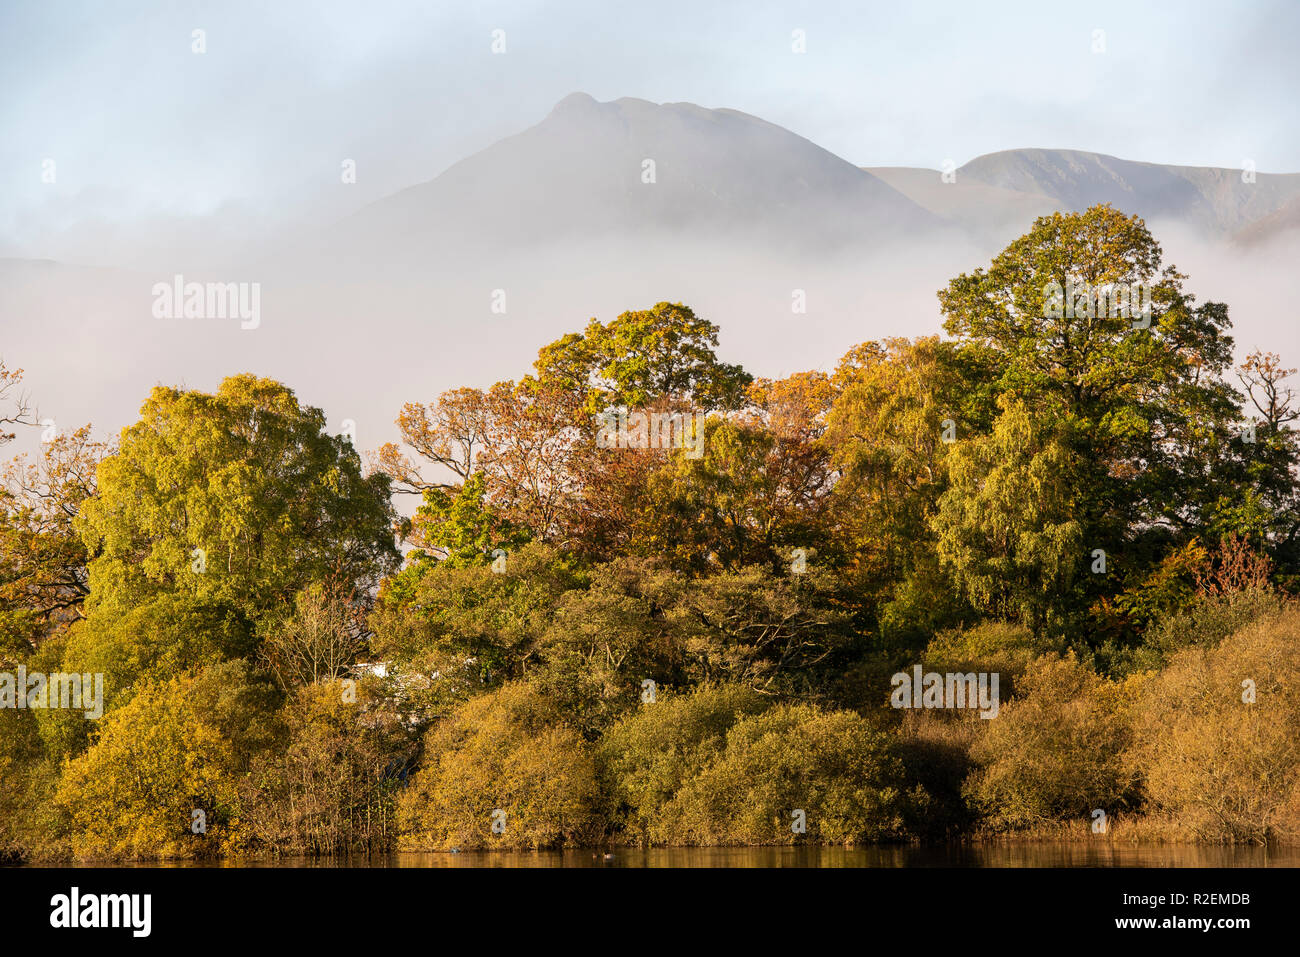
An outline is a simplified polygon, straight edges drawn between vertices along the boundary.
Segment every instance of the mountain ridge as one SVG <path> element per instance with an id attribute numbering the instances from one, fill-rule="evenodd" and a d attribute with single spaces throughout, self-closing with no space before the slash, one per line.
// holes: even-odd
<path id="1" fill-rule="evenodd" d="M 400 257 L 408 246 L 419 254 L 455 255 L 469 250 L 510 249 L 580 239 L 598 241 L 681 234 L 707 241 L 735 238 L 776 250 L 812 251 L 880 246 L 902 238 L 923 239 L 954 229 L 983 245 L 1017 236 L 1040 214 L 1081 209 L 1105 202 L 1151 221 L 1178 221 L 1204 236 L 1232 242 L 1272 216 L 1286 230 L 1294 217 L 1274 215 L 1300 196 L 1300 174 L 1255 173 L 1253 182 L 1242 182 L 1241 170 L 1153 163 L 1075 149 L 1018 148 L 979 155 L 955 170 L 955 182 L 945 182 L 939 172 L 913 167 L 858 166 L 788 129 L 742 111 L 628 97 L 602 102 L 581 91 L 561 98 L 541 121 L 463 158 L 436 175 L 366 205 L 337 226 L 357 247 L 378 249 L 380 258 Z"/>

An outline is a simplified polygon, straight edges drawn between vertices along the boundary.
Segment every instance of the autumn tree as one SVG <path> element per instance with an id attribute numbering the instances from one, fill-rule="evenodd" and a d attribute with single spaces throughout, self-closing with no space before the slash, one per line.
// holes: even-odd
<path id="1" fill-rule="evenodd" d="M 398 490 L 424 493 L 424 510 L 405 530 L 421 546 L 425 517 L 446 514 L 465 495 L 457 489 L 481 475 L 483 511 L 540 540 L 563 543 L 577 550 L 609 558 L 624 542 L 635 513 L 642 507 L 649 475 L 665 461 L 660 449 L 617 450 L 631 454 L 609 455 L 596 447 L 595 415 L 616 407 L 676 413 L 741 406 L 750 378 L 740 367 L 719 362 L 715 353 L 719 329 L 680 304 L 660 303 L 648 310 L 626 312 L 606 325 L 592 319 L 584 333 L 569 334 L 539 350 L 534 373 L 517 382 L 499 382 L 487 390 L 459 389 L 444 392 L 434 404 L 407 404 L 398 420 L 403 444 L 386 444 L 377 454 L 378 465 L 395 480 Z"/>
<path id="2" fill-rule="evenodd" d="M 387 475 L 363 475 L 360 461 L 346 439 L 325 434 L 325 415 L 318 409 L 301 407 L 291 391 L 277 382 L 245 375 L 225 379 L 215 394 L 157 387 L 143 406 L 140 422 L 123 430 L 118 451 L 99 464 L 97 495 L 85 502 L 74 524 L 91 553 L 89 612 L 119 613 L 171 592 L 229 606 L 251 621 L 310 583 L 334 576 L 364 590 L 397 564 L 391 530 L 394 520 Z"/>
<path id="3" fill-rule="evenodd" d="M 1062 479 L 1068 484 L 1073 518 L 1088 549 L 1105 549 L 1117 574 L 1090 576 L 1080 602 L 1086 605 L 1119 589 L 1127 575 L 1139 574 L 1174 547 L 1207 528 L 1225 532 L 1223 489 L 1239 412 L 1223 375 L 1232 358 L 1226 306 L 1213 302 L 1199 305 L 1183 287 L 1184 275 L 1162 262 L 1162 250 L 1139 217 L 1125 215 L 1106 205 L 1082 213 L 1047 215 L 995 257 L 989 267 L 956 277 L 939 295 L 949 334 L 988 372 L 988 382 L 997 393 L 1021 402 L 1037 422 L 1054 434 L 1072 464 Z"/>
<path id="4" fill-rule="evenodd" d="M 720 362 L 716 356 L 719 328 L 680 303 L 659 302 L 650 309 L 624 312 L 606 325 L 593 318 L 583 333 L 572 333 L 542 348 L 535 363 L 536 375 L 525 381 L 541 385 L 554 384 L 581 396 L 585 410 L 593 414 L 615 405 L 638 409 L 665 397 L 701 409 L 729 409 L 741 405 L 750 376 L 739 366 Z"/>
<path id="5" fill-rule="evenodd" d="M 1075 517 L 1076 505 L 1073 477 L 1080 467 L 1069 448 L 1043 424 L 1036 423 L 1023 404 L 1008 397 L 992 433 L 957 444 L 948 461 L 950 482 L 932 519 L 940 561 L 952 574 L 953 580 L 974 605 L 994 617 L 1017 618 L 1039 635 L 1051 624 L 1061 629 L 1072 603 L 1073 581 L 1087 573 L 1081 528 Z"/>
<path id="6" fill-rule="evenodd" d="M 84 503 L 95 495 L 97 465 L 111 450 L 109 444 L 92 439 L 88 425 L 70 433 L 61 433 L 45 444 L 38 461 L 17 458 L 0 473 L 0 631 L 14 639 L 21 637 L 29 647 L 50 634 L 51 629 L 84 616 L 83 603 L 89 592 L 87 564 L 91 556 L 73 524 Z"/>
<path id="7" fill-rule="evenodd" d="M 401 411 L 397 423 L 403 443 L 429 467 L 441 470 L 440 476 L 426 476 L 416 462 L 396 443 L 387 443 L 379 449 L 377 465 L 393 479 L 395 493 L 418 494 L 428 489 L 447 489 L 467 480 L 474 471 L 477 458 L 488 440 L 493 421 L 487 392 L 471 388 L 459 388 L 443 392 L 433 404 L 407 403 Z"/>
<path id="8" fill-rule="evenodd" d="M 1297 493 L 1296 476 L 1300 461 L 1300 439 L 1293 424 L 1300 418 L 1296 394 L 1289 381 L 1297 370 L 1286 367 L 1278 355 L 1257 350 L 1249 355 L 1235 371 L 1243 389 L 1249 421 L 1242 428 L 1234 444 L 1239 469 L 1221 493 L 1215 512 L 1222 517 L 1221 530 L 1247 534 L 1264 546 L 1270 548 L 1287 574 L 1300 573 L 1300 497 Z"/>
<path id="9" fill-rule="evenodd" d="M 23 369 L 10 369 L 5 366 L 3 359 L 0 359 L 0 447 L 16 438 L 16 434 L 5 430 L 14 425 L 34 425 L 36 420 L 35 410 L 29 395 L 21 389 Z"/>
<path id="10" fill-rule="evenodd" d="M 1195 304 L 1175 267 L 1162 265 L 1162 250 L 1139 217 L 1125 215 L 1106 205 L 1078 213 L 1046 216 L 994 258 L 989 268 L 958 276 L 939 295 L 948 330 L 967 349 L 988 358 L 995 388 L 1023 399 L 1036 416 L 1065 425 L 1069 442 L 1080 457 L 1081 520 L 1090 535 L 1122 539 L 1126 532 L 1147 523 L 1190 529 L 1205 520 L 1196 481 L 1204 456 L 1213 455 L 1237 415 L 1230 390 L 1222 377 L 1232 358 L 1226 307 L 1217 303 Z M 1114 306 L 1120 290 L 1129 297 L 1127 312 Z"/>
<path id="11" fill-rule="evenodd" d="M 468 477 L 462 485 L 451 489 L 429 488 L 424 491 L 423 501 L 410 521 L 407 539 L 416 547 L 407 559 L 416 563 L 437 562 L 447 567 L 487 564 L 532 539 L 531 531 L 507 521 L 487 499 L 487 481 L 482 471 Z"/>
<path id="12" fill-rule="evenodd" d="M 876 626 L 888 642 L 923 642 L 935 628 L 949 623 L 960 611 L 947 577 L 938 569 L 932 520 L 948 481 L 947 458 L 953 442 L 985 430 L 991 418 L 973 357 L 933 336 L 914 340 L 898 338 L 858 345 L 842 359 L 833 378 L 836 392 L 821 442 L 837 475 L 831 506 L 847 557 L 847 571 L 865 602 L 875 607 Z"/>

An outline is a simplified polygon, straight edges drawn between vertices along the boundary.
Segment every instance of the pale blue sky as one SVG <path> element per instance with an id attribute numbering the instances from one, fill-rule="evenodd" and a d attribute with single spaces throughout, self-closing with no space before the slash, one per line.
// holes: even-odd
<path id="1" fill-rule="evenodd" d="M 739 109 L 787 127 L 857 164 L 938 166 L 995 150 L 1031 146 L 1080 148 L 1156 162 L 1236 167 L 1248 157 L 1264 172 L 1300 172 L 1298 111 L 1300 3 L 853 3 L 557 2 L 471 3 L 334 0 L 97 2 L 90 0 L 3 0 L 0 23 L 0 254 L 39 254 L 42 236 L 89 221 L 121 223 L 220 210 L 271 222 L 305 213 L 326 217 L 433 176 L 464 155 L 540 120 L 558 99 L 578 89 L 604 100 L 625 96 Z M 359 163 L 356 190 L 335 189 L 342 157 Z M 191 53 L 191 30 L 206 29 L 207 53 Z M 493 29 L 506 30 L 507 54 L 490 53 Z M 807 54 L 790 52 L 794 29 L 806 30 Z M 56 160 L 57 182 L 40 182 L 44 159 Z M 1105 53 L 1092 53 L 1093 30 L 1105 30 Z"/>

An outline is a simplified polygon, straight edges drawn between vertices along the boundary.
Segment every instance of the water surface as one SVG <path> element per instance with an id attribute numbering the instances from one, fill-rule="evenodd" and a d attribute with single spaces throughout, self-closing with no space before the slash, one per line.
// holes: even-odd
<path id="1" fill-rule="evenodd" d="M 492 868 L 617 867 L 648 868 L 683 867 L 726 868 L 817 867 L 825 868 L 990 867 L 1067 868 L 1090 867 L 1300 867 L 1300 847 L 1229 847 L 1198 845 L 1155 845 L 1141 846 L 1041 841 L 1010 844 L 994 843 L 917 846 L 826 847 L 650 848 L 576 849 L 550 851 L 399 852 L 368 856 L 310 858 L 302 857 L 217 862 L 208 864 L 178 863 L 170 866 L 231 866 L 313 868 L 356 867 L 437 868 L 453 867 Z"/>

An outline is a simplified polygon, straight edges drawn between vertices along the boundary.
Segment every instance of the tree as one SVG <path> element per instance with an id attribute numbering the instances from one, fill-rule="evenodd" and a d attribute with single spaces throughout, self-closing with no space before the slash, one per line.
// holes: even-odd
<path id="1" fill-rule="evenodd" d="M 924 799 L 923 794 L 904 795 L 899 787 L 904 773 L 891 736 L 851 711 L 825 712 L 807 705 L 779 705 L 760 714 L 744 717 L 727 731 L 725 750 L 679 789 L 663 815 L 666 824 L 651 831 L 652 841 L 692 844 L 792 844 L 810 841 L 848 845 L 903 837 L 910 802 Z M 796 821 L 805 826 L 802 832 L 793 827 Z"/>
<path id="2" fill-rule="evenodd" d="M 1046 215 L 994 259 L 990 267 L 956 277 L 939 295 L 947 331 L 990 365 L 996 391 L 1011 393 L 1049 423 L 1066 425 L 1064 437 L 1080 460 L 1078 516 L 1087 540 L 1120 542 L 1142 528 L 1165 527 L 1193 532 L 1205 519 L 1209 505 L 1204 484 L 1207 462 L 1220 454 L 1238 413 L 1223 375 L 1232 357 L 1226 306 L 1212 302 L 1197 306 L 1181 286 L 1185 277 L 1172 266 L 1162 268 L 1162 251 L 1141 220 L 1098 205 L 1083 213 Z"/>
<path id="3" fill-rule="evenodd" d="M 309 584 L 295 596 L 292 605 L 270 615 L 258 625 L 263 638 L 260 648 L 261 656 L 283 687 L 334 681 L 346 677 L 364 649 L 368 638 L 365 603 L 336 580 Z"/>
<path id="4" fill-rule="evenodd" d="M 296 688 L 282 714 L 285 726 L 284 746 L 259 752 L 237 788 L 247 833 L 240 835 L 249 847 L 321 854 L 388 848 L 395 838 L 393 802 L 414 757 L 414 746 L 405 726 L 395 720 L 383 701 L 374 701 L 363 684 L 360 697 L 350 701 L 340 681 L 325 681 Z"/>
<path id="5" fill-rule="evenodd" d="M 474 471 L 477 457 L 487 441 L 492 427 L 492 417 L 488 395 L 479 389 L 461 388 L 443 392 L 434 404 L 406 403 L 397 421 L 403 442 L 427 462 L 451 474 L 452 480 L 442 482 L 424 478 L 418 466 L 393 442 L 381 447 L 378 454 L 378 466 L 393 479 L 397 493 L 418 493 L 433 489 L 449 490 L 457 479 L 461 482 L 468 480 Z"/>
<path id="6" fill-rule="evenodd" d="M 822 563 L 834 560 L 830 510 L 835 477 L 827 451 L 820 442 L 832 390 L 827 376 L 808 374 L 777 381 L 763 380 L 751 387 L 749 406 L 726 417 L 712 416 L 705 424 L 699 457 L 680 449 L 671 450 L 661 466 L 647 476 L 644 493 L 630 527 L 626 550 L 642 555 L 665 555 L 675 567 L 699 573 L 766 563 L 778 575 L 790 567 L 799 548 L 805 560 L 814 554 Z"/>
<path id="7" fill-rule="evenodd" d="M 407 537 L 417 548 L 408 558 L 418 563 L 436 562 L 448 568 L 491 563 L 498 551 L 508 552 L 521 546 L 531 539 L 530 531 L 507 522 L 487 500 L 487 482 L 482 471 L 468 477 L 462 485 L 453 489 L 428 488 L 424 490 L 422 503 L 411 520 Z"/>
<path id="8" fill-rule="evenodd" d="M 558 599 L 552 619 L 538 644 L 539 666 L 533 675 L 534 684 L 560 704 L 574 727 L 592 738 L 639 703 L 647 680 L 665 688 L 689 683 L 688 658 L 671 615 L 684 583 L 654 561 L 626 557 L 592 568 L 587 587 L 568 590 Z"/>
<path id="9" fill-rule="evenodd" d="M 935 337 L 913 341 L 899 338 L 858 346 L 842 360 L 837 377 L 842 386 L 829 412 L 823 442 L 842 478 L 837 486 L 835 508 L 846 525 L 852 559 L 860 568 L 864 587 L 877 587 L 886 598 L 895 584 L 906 578 L 918 561 L 918 552 L 932 547 L 928 521 L 947 482 L 945 424 L 951 422 L 954 432 L 972 428 L 956 403 L 964 383 L 955 368 L 952 348 Z"/>
<path id="10" fill-rule="evenodd" d="M 1263 843 L 1273 840 L 1293 842 L 1300 837 L 1300 663 L 1300 615 L 1294 606 L 1259 617 L 1216 645 L 1189 646 L 1176 654 L 1166 669 L 1148 682 L 1138 703 L 1131 760 L 1142 770 L 1148 799 L 1156 812 L 1170 815 L 1196 839 L 1205 841 Z"/>
<path id="11" fill-rule="evenodd" d="M 957 444 L 949 459 L 950 483 L 932 520 L 939 559 L 951 572 L 955 583 L 974 605 L 997 617 L 1018 617 L 1039 636 L 1050 626 L 1060 632 L 1073 605 L 1071 588 L 1085 562 L 1082 531 L 1075 517 L 1076 504 L 1073 477 L 1080 469 L 1076 458 L 1060 438 L 1036 424 L 1022 403 L 1008 398 L 992 433 Z"/>
<path id="12" fill-rule="evenodd" d="M 840 581 L 829 570 L 810 567 L 804 572 L 775 577 L 768 568 L 753 566 L 682 584 L 674 607 L 669 611 L 687 659 L 693 682 L 741 682 L 771 696 L 793 695 L 814 696 L 826 687 L 826 674 L 834 674 L 843 664 L 841 659 L 857 640 L 852 618 L 840 592 Z"/>
<path id="13" fill-rule="evenodd" d="M 415 565 L 390 578 L 382 585 L 371 621 L 373 650 L 407 672 L 441 676 L 434 686 L 457 686 L 459 698 L 499 685 L 505 681 L 526 676 L 539 664 L 537 645 L 555 617 L 557 605 L 564 593 L 583 584 L 583 578 L 571 559 L 549 546 L 533 543 L 507 555 L 501 570 L 485 565 L 444 566 Z"/>
<path id="14" fill-rule="evenodd" d="M 38 417 L 28 395 L 19 391 L 23 376 L 23 369 L 9 370 L 0 358 L 0 403 L 12 403 L 12 408 L 5 412 L 0 405 L 0 447 L 16 438 L 16 433 L 4 431 L 7 427 L 15 425 L 34 425 Z"/>
<path id="15" fill-rule="evenodd" d="M 1300 438 L 1292 424 L 1300 418 L 1295 392 L 1286 382 L 1297 370 L 1286 368 L 1278 355 L 1256 350 L 1237 368 L 1237 376 L 1244 389 L 1246 401 L 1261 418 L 1243 430 L 1234 446 L 1239 457 L 1240 471 L 1222 492 L 1216 512 L 1225 519 L 1215 531 L 1243 533 L 1268 546 L 1287 574 L 1300 574 L 1300 498 L 1295 480 L 1300 463 Z"/>
<path id="16" fill-rule="evenodd" d="M 1226 306 L 1214 302 L 1198 305 L 1182 284 L 1186 277 L 1162 262 L 1162 251 L 1140 218 L 1098 205 L 1082 213 L 1047 215 L 994 258 L 989 268 L 958 276 L 939 295 L 948 331 L 988 374 L 993 389 L 1021 403 L 1069 457 L 1068 496 L 1081 543 L 1106 550 L 1112 563 L 1134 576 L 1198 534 L 1226 526 L 1224 490 L 1232 482 L 1231 447 L 1240 413 L 1223 375 L 1232 357 Z M 1121 586 L 1121 575 L 1092 575 L 1083 580 L 1077 604 L 1084 608 L 1113 595 Z"/>
<path id="17" fill-rule="evenodd" d="M 540 540 L 552 541 L 562 536 L 560 519 L 575 491 L 575 463 L 587 438 L 579 408 L 581 397 L 554 384 L 525 386 L 500 381 L 485 392 L 465 389 L 444 393 L 435 407 L 407 406 L 398 422 L 404 441 L 425 460 L 453 476 L 452 481 L 429 481 L 396 445 L 385 445 L 378 455 L 380 465 L 398 484 L 399 491 L 421 491 L 428 508 L 421 518 L 434 518 L 454 501 L 470 504 L 476 489 L 461 490 L 472 478 L 480 481 L 482 506 L 493 514 L 493 522 L 506 523 Z M 420 535 L 424 526 L 418 521 L 403 530 Z"/>
<path id="18" fill-rule="evenodd" d="M 533 374 L 518 382 L 500 382 L 487 390 L 461 389 L 444 392 L 433 405 L 408 404 L 397 421 L 406 447 L 444 477 L 426 478 L 409 454 L 393 443 L 380 448 L 377 458 L 381 468 L 395 480 L 399 491 L 425 491 L 428 513 L 444 513 L 468 494 L 456 489 L 481 475 L 483 511 L 541 541 L 563 543 L 582 552 L 607 558 L 626 541 L 634 515 L 642 508 L 649 475 L 665 461 L 665 451 L 658 449 L 621 450 L 619 455 L 601 454 L 591 416 L 616 408 L 677 413 L 740 407 L 750 378 L 740 367 L 719 362 L 715 354 L 718 329 L 682 305 L 664 302 L 649 310 L 626 312 L 606 325 L 593 319 L 584 333 L 567 335 L 540 349 Z"/>
<path id="19" fill-rule="evenodd" d="M 829 493 L 829 475 L 823 470 L 818 474 L 818 451 L 806 445 L 790 455 L 773 434 L 759 425 L 713 419 L 705 424 L 704 454 L 696 460 L 678 452 L 648 480 L 647 501 L 636 522 L 629 547 L 638 553 L 665 555 L 677 567 L 699 573 L 720 569 L 733 570 L 749 564 L 765 564 L 777 570 L 789 567 L 792 547 L 815 550 L 814 542 L 822 539 L 816 529 L 817 519 Z"/>
<path id="20" fill-rule="evenodd" d="M 277 382 L 245 375 L 225 379 L 215 394 L 156 387 L 143 407 L 141 421 L 123 431 L 118 451 L 99 464 L 97 495 L 85 502 L 74 523 L 90 553 L 88 614 L 119 614 L 162 593 L 179 592 L 235 608 L 250 623 L 312 581 L 335 577 L 364 592 L 399 561 L 391 530 L 395 517 L 389 497 L 390 480 L 384 474 L 362 475 L 360 461 L 347 440 L 325 434 L 323 412 L 300 406 L 291 391 Z"/>
<path id="21" fill-rule="evenodd" d="M 702 410 L 737 408 L 742 402 L 750 377 L 740 366 L 719 362 L 714 351 L 718 343 L 718 327 L 679 303 L 660 302 L 650 309 L 624 312 L 607 325 L 592 319 L 583 334 L 570 334 L 541 349 L 535 364 L 536 376 L 526 382 L 543 386 L 553 384 L 581 396 L 587 413 L 594 414 L 616 405 L 638 410 L 663 398 L 682 402 Z"/>
<path id="22" fill-rule="evenodd" d="M 562 516 L 576 491 L 575 464 L 590 439 L 581 428 L 576 396 L 556 386 L 531 387 L 500 382 L 489 391 L 492 429 L 479 460 L 485 478 L 485 500 L 511 525 L 525 529 L 539 541 L 552 542 L 563 540 Z"/>
<path id="23" fill-rule="evenodd" d="M 704 685 L 676 695 L 666 690 L 653 702 L 626 716 L 603 735 L 596 751 L 601 779 L 609 801 L 608 818 L 625 836 L 647 841 L 654 835 L 669 836 L 680 822 L 666 812 L 676 793 L 706 768 L 724 750 L 727 731 L 741 718 L 764 711 L 771 701 L 742 685 Z"/>
<path id="24" fill-rule="evenodd" d="M 83 504 L 95 495 L 97 465 L 111 450 L 109 444 L 91 439 L 89 425 L 72 432 L 60 434 L 46 444 L 38 462 L 30 463 L 23 458 L 16 459 L 0 473 L 0 632 L 31 647 L 48 637 L 52 630 L 84 616 L 83 603 L 89 592 L 87 564 L 90 556 L 73 524 Z"/>

